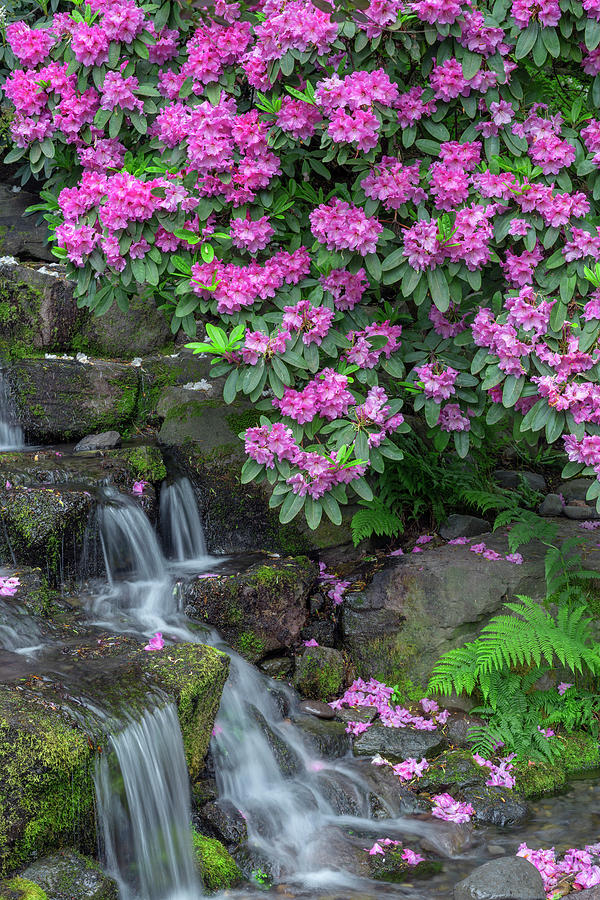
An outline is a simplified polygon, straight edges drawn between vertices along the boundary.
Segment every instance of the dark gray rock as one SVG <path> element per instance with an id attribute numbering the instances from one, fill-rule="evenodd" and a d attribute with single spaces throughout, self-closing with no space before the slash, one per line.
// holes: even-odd
<path id="1" fill-rule="evenodd" d="M 485 533 L 491 530 L 488 522 L 481 518 L 468 515 L 452 514 L 448 518 L 445 524 L 440 528 L 439 532 L 442 538 L 449 540 L 459 537 L 470 537 Z"/>
<path id="2" fill-rule="evenodd" d="M 13 355 L 26 355 L 33 350 L 64 351 L 70 349 L 78 326 L 87 313 L 79 308 L 73 295 L 74 283 L 66 280 L 64 267 L 54 264 L 39 266 L 17 264 L 16 259 L 0 259 L 0 289 L 3 300 L 3 313 L 0 325 L 0 342 L 6 342 Z M 24 350 L 25 354 L 18 354 L 19 350 Z"/>
<path id="3" fill-rule="evenodd" d="M 23 877 L 35 883 L 45 891 L 49 900 L 117 900 L 118 890 L 116 882 L 105 874 L 97 863 L 73 850 L 66 850 L 35 862 L 24 871 Z"/>
<path id="4" fill-rule="evenodd" d="M 509 489 L 517 488 L 521 483 L 521 479 L 524 479 L 530 489 L 541 492 L 546 492 L 546 482 L 543 476 L 537 473 L 519 470 L 510 470 L 500 469 L 494 471 L 494 478 L 499 485 L 504 488 Z"/>
<path id="5" fill-rule="evenodd" d="M 577 900 L 600 900 L 600 886 L 597 886 L 590 889 L 582 891 L 577 894 Z"/>
<path id="6" fill-rule="evenodd" d="M 130 298 L 128 310 L 124 312 L 115 303 L 104 315 L 90 317 L 80 331 L 82 339 L 94 354 L 111 358 L 129 359 L 150 354 L 165 347 L 173 339 L 168 322 L 163 312 L 158 310 L 152 298 L 142 299 L 138 297 Z"/>
<path id="7" fill-rule="evenodd" d="M 336 718 L 345 723 L 352 722 L 373 722 L 377 716 L 378 712 L 376 707 L 346 707 L 335 711 Z"/>
<path id="8" fill-rule="evenodd" d="M 579 503 L 575 502 L 568 503 L 564 508 L 564 515 L 568 518 L 574 520 L 591 520 L 600 518 L 600 515 L 594 507 L 589 506 L 582 501 L 580 506 Z"/>
<path id="9" fill-rule="evenodd" d="M 541 516 L 548 517 L 559 516 L 563 514 L 564 505 L 559 494 L 555 493 L 548 493 L 538 508 L 538 514 Z"/>
<path id="10" fill-rule="evenodd" d="M 284 741 L 282 737 L 271 728 L 262 714 L 256 707 L 252 706 L 251 713 L 261 730 L 274 756 L 282 774 L 289 776 L 298 774 L 302 769 L 302 761 L 296 752 Z"/>
<path id="11" fill-rule="evenodd" d="M 562 495 L 567 503 L 572 500 L 585 500 L 589 487 L 596 483 L 594 479 L 583 477 L 576 477 L 560 483 L 556 491 Z"/>
<path id="12" fill-rule="evenodd" d="M 345 756 L 351 750 L 351 736 L 346 733 L 344 723 L 322 719 L 318 719 L 312 716 L 298 716 L 294 718 L 295 725 L 303 731 L 307 744 L 320 756 L 331 758 L 339 758 Z"/>
<path id="13" fill-rule="evenodd" d="M 39 202 L 39 198 L 34 194 L 21 190 L 14 191 L 11 187 L 0 183 L 0 256 L 11 256 L 26 260 L 54 260 L 50 250 L 50 238 L 47 223 L 43 220 L 38 224 L 39 214 L 25 215 L 26 208 Z"/>
<path id="14" fill-rule="evenodd" d="M 346 685 L 346 663 L 340 651 L 330 647 L 319 646 L 317 647 L 304 647 L 302 651 L 295 659 L 295 669 L 293 679 L 293 685 L 300 694 L 307 698 L 329 701 L 343 693 Z"/>
<path id="15" fill-rule="evenodd" d="M 481 788 L 468 787 L 461 791 L 460 799 L 471 804 L 475 811 L 475 818 L 478 823 L 503 827 L 512 827 L 521 825 L 529 818 L 529 808 L 526 802 L 515 796 L 511 790 L 497 787 L 487 787 Z"/>
<path id="16" fill-rule="evenodd" d="M 471 823 L 458 824 L 450 822 L 444 822 L 432 818 L 430 822 L 431 831 L 420 839 L 421 849 L 433 851 L 436 855 L 452 859 L 462 854 L 473 846 L 476 842 L 474 829 Z"/>
<path id="17" fill-rule="evenodd" d="M 535 867 L 525 859 L 518 857 L 511 857 L 492 861 L 480 866 L 465 879 L 457 884 L 454 889 L 454 900 L 545 900 L 545 891 L 541 876 Z"/>
<path id="18" fill-rule="evenodd" d="M 299 708 L 300 713 L 314 716 L 320 719 L 330 720 L 336 718 L 336 713 L 327 703 L 317 700 L 305 700 L 300 703 Z"/>
<path id="19" fill-rule="evenodd" d="M 390 728 L 379 725 L 373 725 L 355 739 L 353 749 L 356 756 L 374 756 L 379 753 L 385 758 L 395 762 L 402 761 L 409 757 L 420 759 L 424 757 L 433 757 L 442 751 L 446 746 L 446 742 L 442 734 L 438 731 L 420 731 L 408 728 Z"/>
<path id="20" fill-rule="evenodd" d="M 74 448 L 74 452 L 104 450 L 118 448 L 121 444 L 121 435 L 116 431 L 109 431 L 96 434 L 88 435 L 78 442 Z"/>
<path id="21" fill-rule="evenodd" d="M 286 679 L 290 677 L 293 671 L 294 665 L 293 661 L 290 657 L 284 656 L 277 656 L 262 661 L 260 667 L 267 676 L 274 679 Z"/>
<path id="22" fill-rule="evenodd" d="M 224 799 L 219 799 L 213 802 L 206 803 L 200 810 L 198 817 L 204 832 L 217 838 L 230 848 L 239 845 L 247 839 L 247 829 L 246 822 L 240 812 L 231 801 Z"/>
<path id="23" fill-rule="evenodd" d="M 470 716 L 463 711 L 452 711 L 445 727 L 445 732 L 449 742 L 456 747 L 464 748 L 468 748 L 470 744 L 468 737 L 470 729 L 483 724 L 482 720 L 476 717 Z"/>

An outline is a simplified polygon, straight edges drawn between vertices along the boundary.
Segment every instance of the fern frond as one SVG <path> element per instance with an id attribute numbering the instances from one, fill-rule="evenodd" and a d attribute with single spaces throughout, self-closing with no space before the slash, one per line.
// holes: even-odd
<path id="1" fill-rule="evenodd" d="M 351 520 L 351 526 L 353 541 L 356 547 L 361 541 L 370 537 L 374 534 L 380 537 L 395 537 L 403 531 L 403 522 L 396 514 L 385 507 L 380 500 L 370 502 L 367 507 L 358 511 Z"/>

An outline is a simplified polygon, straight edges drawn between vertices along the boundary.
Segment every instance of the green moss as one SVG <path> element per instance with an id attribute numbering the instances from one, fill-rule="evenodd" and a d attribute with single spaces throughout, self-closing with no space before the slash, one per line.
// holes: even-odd
<path id="1" fill-rule="evenodd" d="M 226 417 L 227 423 L 234 434 L 239 434 L 246 431 L 246 430 L 259 424 L 261 415 L 260 411 L 253 409 L 248 409 L 238 413 L 232 413 Z"/>
<path id="2" fill-rule="evenodd" d="M 256 662 L 265 652 L 265 642 L 257 635 L 251 631 L 245 631 L 238 636 L 236 640 L 236 649 L 246 658 Z"/>
<path id="3" fill-rule="evenodd" d="M 527 761 L 516 762 L 514 773 L 516 777 L 516 790 L 526 797 L 536 797 L 557 792 L 565 787 L 570 775 L 599 767 L 600 763 L 600 749 L 597 742 L 589 734 L 582 732 L 575 732 L 567 736 L 559 735 L 555 740 L 561 740 L 562 754 L 551 763 Z"/>
<path id="4" fill-rule="evenodd" d="M 229 660 L 227 656 L 214 648 L 199 644 L 183 644 L 171 647 L 163 653 L 147 654 L 143 661 L 145 669 L 157 683 L 176 698 L 186 758 L 192 780 L 196 780 L 202 768 L 219 706 L 222 690 L 228 674 Z"/>
<path id="5" fill-rule="evenodd" d="M 128 461 L 129 467 L 132 477 L 149 481 L 150 482 L 159 483 L 166 477 L 167 472 L 162 455 L 158 447 L 142 446 L 128 452 Z"/>
<path id="6" fill-rule="evenodd" d="M 93 771 L 94 746 L 87 736 L 64 723 L 58 713 L 46 714 L 35 701 L 24 704 L 23 697 L 4 689 L 0 694 L 0 700 L 6 715 L 12 711 L 10 718 L 0 718 L 0 874 L 7 874 L 23 866 L 27 861 L 48 849 L 63 845 L 85 843 L 92 852 L 95 844 Z"/>
<path id="7" fill-rule="evenodd" d="M 214 892 L 232 887 L 242 879 L 242 874 L 234 860 L 220 841 L 204 836 L 193 830 L 193 843 L 197 864 L 205 886 L 209 892 Z"/>
<path id="8" fill-rule="evenodd" d="M 319 700 L 327 702 L 340 695 L 343 691 L 346 681 L 345 663 L 338 653 L 327 648 L 314 648 L 309 651 L 305 650 L 297 662 L 294 678 L 294 684 L 306 698 Z"/>
<path id="9" fill-rule="evenodd" d="M 20 877 L 14 877 L 0 886 L 0 900 L 47 900 L 47 895 L 45 891 L 33 882 Z"/>

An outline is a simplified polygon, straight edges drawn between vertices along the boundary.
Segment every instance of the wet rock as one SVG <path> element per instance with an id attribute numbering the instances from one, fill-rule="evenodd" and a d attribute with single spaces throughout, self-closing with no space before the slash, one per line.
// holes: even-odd
<path id="1" fill-rule="evenodd" d="M 326 618 L 316 620 L 312 618 L 312 609 L 311 611 L 311 619 L 306 627 L 304 627 L 301 633 L 301 637 L 302 641 L 316 640 L 320 646 L 324 646 L 333 647 L 336 642 L 337 630 L 336 622 Z"/>
<path id="2" fill-rule="evenodd" d="M 370 858 L 371 877 L 378 881 L 401 883 L 407 880 L 422 879 L 431 877 L 441 871 L 443 866 L 441 860 L 426 860 L 416 866 L 409 866 L 402 858 L 402 848 L 392 849 L 388 848 L 384 856 L 378 855 Z"/>
<path id="3" fill-rule="evenodd" d="M 36 215 L 25 215 L 27 208 L 39 202 L 39 198 L 36 195 L 23 190 L 14 190 L 6 184 L 0 184 L 0 256 L 10 256 L 17 257 L 27 260 L 55 260 L 50 251 L 50 241 L 47 223 L 43 221 L 38 224 Z"/>
<path id="4" fill-rule="evenodd" d="M 242 873 L 234 859 L 218 839 L 207 837 L 197 832 L 193 832 L 192 837 L 196 865 L 206 890 L 211 893 L 232 887 L 241 881 Z"/>
<path id="5" fill-rule="evenodd" d="M 573 500 L 586 500 L 587 491 L 595 483 L 595 479 L 580 477 L 576 477 L 560 483 L 556 491 L 562 495 L 567 503 Z"/>
<path id="6" fill-rule="evenodd" d="M 445 727 L 445 731 L 448 741 L 453 745 L 462 748 L 468 748 L 470 744 L 468 736 L 471 728 L 483 725 L 482 720 L 469 715 L 462 711 L 452 711 Z"/>
<path id="7" fill-rule="evenodd" d="M 255 707 L 251 705 L 250 709 L 253 717 L 260 727 L 263 734 L 274 756 L 279 768 L 283 775 L 290 776 L 298 774 L 302 769 L 302 762 L 298 754 L 285 741 L 268 723 L 260 711 Z"/>
<path id="8" fill-rule="evenodd" d="M 471 823 L 459 824 L 432 819 L 430 823 L 431 827 L 427 835 L 420 838 L 420 845 L 423 850 L 429 850 L 440 856 L 451 859 L 461 855 L 475 845 L 475 836 L 474 829 Z"/>
<path id="9" fill-rule="evenodd" d="M 260 669 L 270 678 L 278 680 L 288 679 L 291 675 L 294 665 L 293 660 L 287 656 L 278 656 L 263 660 L 260 664 Z"/>
<path id="10" fill-rule="evenodd" d="M 489 862 L 479 867 L 465 879 L 457 884 L 454 889 L 454 900 L 544 900 L 545 894 L 542 878 L 536 868 L 526 860 L 518 857 L 510 857 Z"/>
<path id="11" fill-rule="evenodd" d="M 390 728 L 379 725 L 372 725 L 366 731 L 355 738 L 353 748 L 355 756 L 374 756 L 379 753 L 385 758 L 393 762 L 399 762 L 411 757 L 419 759 L 423 757 L 433 757 L 442 751 L 446 746 L 446 742 L 442 734 L 438 731 L 420 731 L 409 728 Z"/>
<path id="12" fill-rule="evenodd" d="M 590 889 L 582 891 L 577 894 L 577 900 L 600 900 L 600 886 L 597 886 Z"/>
<path id="13" fill-rule="evenodd" d="M 307 600 L 318 574 L 317 564 L 304 557 L 267 561 L 253 566 L 242 574 L 194 580 L 183 589 L 186 615 L 206 621 L 215 626 L 227 641 L 246 658 L 254 662 L 270 651 L 288 648 L 296 642 L 307 617 Z"/>
<path id="14" fill-rule="evenodd" d="M 237 846 L 247 839 L 247 828 L 245 819 L 233 803 L 225 799 L 219 799 L 213 802 L 206 803 L 199 812 L 198 817 L 203 832 L 213 835 L 229 847 Z"/>
<path id="15" fill-rule="evenodd" d="M 390 767 L 384 766 L 376 767 L 369 763 L 362 769 L 361 774 L 362 781 L 370 787 L 369 802 L 370 816 L 378 820 L 403 815 L 414 815 L 420 813 L 427 813 L 430 809 L 430 805 L 409 788 L 401 783 Z"/>
<path id="16" fill-rule="evenodd" d="M 351 742 L 350 735 L 346 734 L 344 723 L 319 719 L 312 716 L 299 716 L 294 719 L 295 725 L 301 729 L 307 740 L 308 745 L 321 756 L 329 758 L 337 758 L 345 756 L 351 750 Z"/>
<path id="17" fill-rule="evenodd" d="M 316 700 L 303 700 L 299 706 L 299 711 L 300 713 L 314 716 L 320 719 L 330 720 L 336 718 L 336 712 L 326 703 Z"/>
<path id="18" fill-rule="evenodd" d="M 546 488 L 546 482 L 543 476 L 537 473 L 519 470 L 507 470 L 499 469 L 494 472 L 494 478 L 499 485 L 506 489 L 518 488 L 523 479 L 529 488 L 534 491 L 545 492 Z"/>
<path id="19" fill-rule="evenodd" d="M 121 435 L 116 431 L 109 431 L 96 434 L 88 435 L 78 442 L 74 448 L 74 452 L 104 450 L 118 448 L 121 444 Z"/>
<path id="20" fill-rule="evenodd" d="M 502 555 L 502 559 L 493 562 L 471 552 L 468 547 L 444 545 L 417 555 L 410 554 L 390 561 L 382 570 L 376 572 L 364 590 L 347 593 L 340 610 L 343 645 L 360 676 L 370 678 L 374 671 L 391 684 L 398 678 L 398 673 L 424 685 L 435 662 L 447 651 L 474 639 L 492 616 L 500 611 L 507 599 L 521 594 L 541 600 L 545 593 L 544 563 L 546 548 L 536 540 L 523 549 L 523 565 L 515 565 L 503 558 L 510 552 L 505 530 L 484 536 L 486 546 Z M 560 518 L 557 522 L 559 541 L 575 537 L 581 545 L 587 568 L 600 570 L 600 555 L 590 552 L 597 538 L 581 529 L 577 523 Z"/>
<path id="21" fill-rule="evenodd" d="M 460 792 L 460 799 L 471 804 L 475 811 L 475 818 L 478 823 L 500 827 L 512 827 L 524 824 L 529 816 L 529 808 L 526 802 L 516 797 L 510 789 L 485 786 L 481 788 L 467 787 Z"/>
<path id="22" fill-rule="evenodd" d="M 163 348 L 173 340 L 168 322 L 164 314 L 156 308 L 153 298 L 130 297 L 127 312 L 123 310 L 115 304 L 101 316 L 90 316 L 79 330 L 80 343 L 95 355 L 112 358 L 121 358 L 129 360 L 137 356 L 144 356 Z"/>
<path id="23" fill-rule="evenodd" d="M 27 879 L 17 876 L 0 883 L 0 900 L 47 900 L 47 895 L 40 887 Z"/>
<path id="24" fill-rule="evenodd" d="M 293 679 L 294 687 L 304 696 L 313 699 L 325 701 L 331 700 L 343 693 L 347 683 L 346 672 L 346 663 L 341 652 L 332 648 L 319 646 L 320 647 L 305 647 L 295 660 L 295 669 Z"/>
<path id="25" fill-rule="evenodd" d="M 94 505 L 93 499 L 88 491 L 67 489 L 63 485 L 52 488 L 0 488 L 0 555 L 5 563 L 30 566 L 40 565 L 52 586 L 56 587 L 66 580 L 74 578 L 78 575 L 80 561 L 82 557 L 87 524 Z"/>
<path id="26" fill-rule="evenodd" d="M 55 264 L 44 266 L 20 265 L 14 260 L 8 264 L 0 260 L 0 290 L 3 301 L 3 313 L 0 325 L 0 348 L 3 356 L 29 355 L 32 350 L 64 351 L 70 348 L 76 329 L 85 316 L 84 310 L 78 310 L 76 301 L 73 296 L 73 282 L 68 282 L 64 276 L 64 268 Z"/>
<path id="27" fill-rule="evenodd" d="M 262 876 L 259 883 L 263 884 L 271 881 L 275 874 L 272 862 L 263 850 L 249 843 L 246 843 L 241 846 L 232 852 L 232 856 L 243 875 L 246 880 L 252 880 L 256 878 L 257 872 Z"/>
<path id="28" fill-rule="evenodd" d="M 600 515 L 594 507 L 589 506 L 583 501 L 581 501 L 581 505 L 577 501 L 573 501 L 565 506 L 563 510 L 566 517 L 573 520 L 590 520 L 600 518 Z"/>
<path id="29" fill-rule="evenodd" d="M 444 525 L 440 528 L 439 532 L 442 538 L 449 540 L 459 537 L 470 537 L 485 533 L 490 531 L 490 526 L 487 520 L 474 516 L 457 514 L 451 514 Z"/>
<path id="30" fill-rule="evenodd" d="M 343 722 L 373 722 L 377 716 L 378 712 L 376 707 L 344 707 L 335 711 L 335 716 Z"/>
<path id="31" fill-rule="evenodd" d="M 118 888 L 116 882 L 105 874 L 99 865 L 93 860 L 84 856 L 73 850 L 66 850 L 37 861 L 26 869 L 23 876 L 35 883 L 46 892 L 48 900 L 118 900 Z"/>
<path id="32" fill-rule="evenodd" d="M 308 849 L 311 861 L 316 868 L 321 867 L 325 869 L 347 872 L 360 876 L 370 876 L 370 857 L 364 850 L 365 840 L 354 839 L 335 826 L 330 826 L 321 830 Z"/>
<path id="33" fill-rule="evenodd" d="M 538 508 L 538 514 L 545 517 L 562 516 L 564 505 L 560 495 L 556 493 L 548 493 Z"/>
<path id="34" fill-rule="evenodd" d="M 416 790 L 433 793 L 456 792 L 468 787 L 473 787 L 477 790 L 485 791 L 485 781 L 489 774 L 489 770 L 482 768 L 474 762 L 471 752 L 459 751 L 449 751 L 438 756 L 424 772 L 422 777 L 416 782 Z"/>
<path id="35" fill-rule="evenodd" d="M 12 387 L 21 423 L 28 441 L 32 443 L 46 443 L 76 441 L 89 434 L 102 431 L 109 427 L 125 431 L 136 420 L 139 385 L 138 370 L 128 365 L 104 360 L 96 360 L 85 363 L 74 360 L 48 359 L 18 359 L 7 370 L 7 376 Z"/>

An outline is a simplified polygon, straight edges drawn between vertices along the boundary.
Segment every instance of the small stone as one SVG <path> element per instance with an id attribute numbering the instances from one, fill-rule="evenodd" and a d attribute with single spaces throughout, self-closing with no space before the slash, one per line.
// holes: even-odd
<path id="1" fill-rule="evenodd" d="M 555 493 L 548 493 L 538 508 L 538 515 L 546 517 L 559 516 L 563 514 L 564 505 L 559 494 Z"/>
<path id="2" fill-rule="evenodd" d="M 472 847 L 475 841 L 474 830 L 472 823 L 457 824 L 452 822 L 443 822 L 433 818 L 430 822 L 435 823 L 435 827 L 431 835 L 423 836 L 420 841 L 422 849 L 432 851 L 437 855 L 453 859 L 462 854 Z"/>
<path id="3" fill-rule="evenodd" d="M 477 868 L 466 878 L 457 884 L 454 889 L 454 900 L 545 900 L 546 896 L 542 879 L 537 869 L 525 859 L 518 857 L 508 857 L 508 858 L 491 861 Z"/>
<path id="4" fill-rule="evenodd" d="M 294 722 L 295 726 L 301 729 L 310 748 L 320 756 L 328 758 L 340 758 L 346 756 L 351 748 L 351 736 L 347 734 L 343 723 L 335 721 L 319 719 L 311 715 L 295 717 Z"/>
<path id="5" fill-rule="evenodd" d="M 494 478 L 499 485 L 507 489 L 519 488 L 522 479 L 524 479 L 530 489 L 535 491 L 546 492 L 546 482 L 543 476 L 537 473 L 527 471 L 515 470 L 507 470 L 499 469 L 494 472 Z"/>
<path id="6" fill-rule="evenodd" d="M 326 719 L 326 720 L 335 718 L 336 713 L 328 704 L 317 700 L 303 700 L 299 706 L 299 711 L 302 713 L 311 715 L 321 719 Z"/>
<path id="7" fill-rule="evenodd" d="M 32 881 L 46 892 L 48 900 L 71 900 L 75 897 L 79 900 L 116 900 L 118 893 L 116 882 L 105 874 L 97 863 L 73 850 L 66 850 L 34 862 L 23 874 L 24 878 Z"/>
<path id="8" fill-rule="evenodd" d="M 573 520 L 583 520 L 598 519 L 600 516 L 595 509 L 584 504 L 583 506 L 575 505 L 575 501 L 564 507 L 564 512 L 567 517 Z"/>
<path id="9" fill-rule="evenodd" d="M 478 517 L 467 515 L 453 514 L 448 517 L 446 522 L 440 529 L 439 533 L 444 540 L 451 540 L 460 537 L 470 537 L 489 532 L 491 527 L 486 520 Z"/>
<path id="10" fill-rule="evenodd" d="M 490 855 L 497 856 L 501 856 L 506 855 L 506 849 L 500 845 L 491 843 L 487 845 L 487 851 Z"/>
<path id="11" fill-rule="evenodd" d="M 103 450 L 114 449 L 121 445 L 121 436 L 118 432 L 113 430 L 97 434 L 88 435 L 79 441 L 74 448 L 74 452 Z"/>

